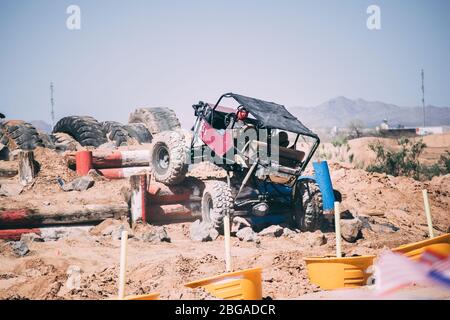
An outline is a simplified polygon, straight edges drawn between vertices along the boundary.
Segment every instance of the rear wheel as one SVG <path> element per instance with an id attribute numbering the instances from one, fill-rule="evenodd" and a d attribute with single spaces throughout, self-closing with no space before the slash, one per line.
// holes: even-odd
<path id="1" fill-rule="evenodd" d="M 222 233 L 223 230 L 223 218 L 227 213 L 232 215 L 234 205 L 233 200 L 232 191 L 228 184 L 222 181 L 209 181 L 206 182 L 201 204 L 202 208 L 202 220 L 207 223 L 212 225 L 215 229 Z"/>
<path id="2" fill-rule="evenodd" d="M 161 182 L 167 185 L 175 185 L 180 183 L 184 180 L 188 167 L 186 159 L 187 153 L 185 140 L 183 134 L 177 131 L 166 131 L 155 136 L 154 139 L 151 151 L 151 157 L 150 161 L 152 168 L 152 173 L 156 181 Z"/>
<path id="3" fill-rule="evenodd" d="M 320 228 L 323 216 L 323 209 L 322 196 L 318 184 L 314 180 L 308 179 L 298 181 L 297 189 L 297 193 L 295 197 L 293 218 L 295 226 L 302 231 L 314 231 Z"/>

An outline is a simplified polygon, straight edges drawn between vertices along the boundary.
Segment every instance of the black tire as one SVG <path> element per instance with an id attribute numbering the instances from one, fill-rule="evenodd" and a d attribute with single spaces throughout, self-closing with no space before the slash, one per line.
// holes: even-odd
<path id="1" fill-rule="evenodd" d="M 38 147 L 43 147 L 44 145 L 35 127 L 29 123 L 21 121 L 9 121 L 3 122 L 0 126 L 0 143 L 1 143 L 7 146 L 9 150 L 19 149 L 29 151 L 33 150 Z"/>
<path id="2" fill-rule="evenodd" d="M 314 180 L 308 179 L 304 179 L 299 182 L 297 186 L 297 192 L 294 203 L 294 214 L 293 218 L 295 227 L 299 228 L 302 231 L 310 231 L 312 232 L 319 229 L 323 218 L 323 207 L 322 196 L 318 184 Z"/>
<path id="3" fill-rule="evenodd" d="M 176 130 L 181 128 L 180 122 L 176 115 L 174 111 L 168 108 L 164 108 L 140 108 L 131 113 L 129 119 L 129 123 L 143 123 L 147 128 L 152 135 L 166 131 L 171 131 Z"/>
<path id="4" fill-rule="evenodd" d="M 54 140 L 55 148 L 58 150 L 67 151 L 65 150 L 75 151 L 82 148 L 79 142 L 78 142 L 70 135 L 66 133 L 58 132 L 53 134 L 52 133 L 53 142 Z"/>
<path id="5" fill-rule="evenodd" d="M 150 161 L 152 169 L 152 173 L 156 181 L 161 182 L 167 185 L 175 185 L 181 183 L 184 179 L 186 175 L 188 167 L 186 160 L 187 154 L 186 143 L 183 134 L 178 131 L 168 131 L 155 135 L 154 138 L 150 154 Z"/>
<path id="6" fill-rule="evenodd" d="M 53 140 L 51 136 L 45 132 L 41 131 L 38 130 L 38 135 L 42 142 L 44 147 L 47 148 L 51 149 L 55 149 L 55 145 Z"/>
<path id="7" fill-rule="evenodd" d="M 107 121 L 102 123 L 103 129 L 105 133 L 107 139 L 115 143 L 116 147 L 128 145 L 132 139 L 133 139 L 125 128 L 121 123 L 113 121 Z"/>
<path id="8" fill-rule="evenodd" d="M 103 130 L 102 126 L 98 121 L 91 117 L 85 116 L 69 116 L 61 119 L 57 122 L 53 130 L 53 133 L 61 132 L 66 133 L 70 135 L 83 146 L 91 146 L 98 147 L 103 144 L 107 142 L 106 136 Z"/>
<path id="9" fill-rule="evenodd" d="M 230 213 L 230 219 L 234 211 L 234 203 L 231 189 L 226 182 L 220 181 L 207 181 L 205 184 L 205 188 L 203 192 L 202 200 L 201 204 L 202 208 L 202 220 L 205 222 L 210 224 L 217 230 L 221 233 L 223 232 L 223 219 L 226 214 Z"/>
<path id="10" fill-rule="evenodd" d="M 147 128 L 144 123 L 131 123 L 127 125 L 124 125 L 125 130 L 127 130 L 127 131 L 131 137 L 135 138 L 139 143 L 151 143 L 152 141 L 152 135 Z"/>

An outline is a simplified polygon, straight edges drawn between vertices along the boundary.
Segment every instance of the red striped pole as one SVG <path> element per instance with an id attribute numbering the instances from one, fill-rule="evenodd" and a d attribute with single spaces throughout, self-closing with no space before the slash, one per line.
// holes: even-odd
<path id="1" fill-rule="evenodd" d="M 84 150 L 82 151 L 78 151 L 76 154 L 76 171 L 79 176 L 86 176 L 93 167 L 93 164 L 92 151 Z"/>
<path id="2" fill-rule="evenodd" d="M 147 214 L 146 210 L 147 200 L 147 175 L 141 175 L 140 178 L 140 186 L 141 196 L 141 200 L 142 214 L 141 212 L 142 221 L 145 222 L 147 221 Z"/>
<path id="3" fill-rule="evenodd" d="M 109 179 L 117 179 L 128 178 L 134 175 L 145 174 L 150 173 L 150 168 L 148 167 L 125 167 L 123 168 L 116 168 L 98 169 L 99 172 L 105 177 Z"/>
<path id="4" fill-rule="evenodd" d="M 113 168 L 130 167 L 149 166 L 150 156 L 150 150 L 126 150 L 122 151 L 117 151 L 107 155 L 93 155 L 93 167 L 97 169 Z"/>
<path id="5" fill-rule="evenodd" d="M 201 207 L 199 203 L 195 203 L 187 202 L 189 203 L 184 203 L 165 205 L 158 205 L 150 204 L 147 209 L 153 214 L 149 217 L 149 221 L 161 221 L 184 220 L 192 220 L 197 217 L 201 216 Z"/>
<path id="6" fill-rule="evenodd" d="M 32 228 L 34 229 L 18 229 L 0 230 L 0 239 L 13 241 L 17 241 L 21 239 L 22 234 L 34 233 L 38 235 L 42 234 L 41 233 L 40 229 L 36 228 Z"/>
<path id="7" fill-rule="evenodd" d="M 17 210 L 9 210 L 0 212 L 0 228 L 4 226 L 18 225 L 22 225 L 32 220 L 31 217 L 32 211 L 28 209 L 19 209 Z"/>
<path id="8" fill-rule="evenodd" d="M 148 186 L 147 190 L 152 204 L 176 204 L 182 202 L 186 202 L 190 200 L 191 196 L 191 190 L 180 190 L 179 189 L 180 193 L 176 193 L 171 190 L 161 190 L 159 183 L 155 183 Z"/>

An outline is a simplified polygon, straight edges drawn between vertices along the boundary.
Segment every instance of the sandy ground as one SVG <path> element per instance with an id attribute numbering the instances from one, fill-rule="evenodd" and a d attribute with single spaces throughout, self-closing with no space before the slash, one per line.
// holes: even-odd
<path id="1" fill-rule="evenodd" d="M 85 228 L 56 241 L 29 243 L 30 252 L 24 257 L 17 257 L 9 243 L 0 240 L 0 299 L 104 299 L 113 297 L 117 292 L 117 285 L 120 241 L 108 236 L 92 235 Z M 431 206 L 436 235 L 448 232 L 450 225 L 450 175 L 435 178 L 427 182 L 418 182 L 408 178 L 367 173 L 347 163 L 329 162 L 334 186 L 342 195 L 342 208 L 348 216 L 366 216 L 373 229 L 363 229 L 363 238 L 354 243 L 343 242 L 343 250 L 346 255 L 376 254 L 385 248 L 392 248 L 402 244 L 423 240 L 427 237 L 427 228 L 420 191 L 424 188 L 429 189 Z M 223 273 L 225 269 L 223 239 L 221 235 L 216 241 L 201 243 L 192 241 L 189 237 L 189 223 L 176 223 L 165 226 L 172 242 L 150 243 L 134 237 L 129 240 L 127 283 L 126 294 L 137 294 L 159 292 L 162 299 L 207 299 L 212 298 L 201 290 L 186 289 L 183 285 L 187 282 Z M 256 267 L 263 267 L 263 296 L 272 299 L 293 299 L 322 292 L 308 281 L 304 257 L 333 255 L 335 251 L 335 235 L 325 227 L 322 231 L 297 233 L 291 237 L 262 237 L 259 244 L 232 239 L 233 266 L 235 270 Z M 63 206 L 72 203 L 104 203 L 122 200 L 120 189 L 127 181 L 108 181 L 98 178 L 94 187 L 88 191 L 64 193 L 55 182 L 57 175 L 69 181 L 76 176 L 65 165 L 63 159 L 46 150 L 37 152 L 36 158 L 46 166 L 32 188 L 25 190 L 17 197 L 2 197 L 0 207 L 35 206 Z M 78 266 L 82 269 L 80 289 L 69 290 L 66 286 L 69 266 Z M 388 226 L 394 226 L 400 229 L 395 232 Z M 327 238 L 325 245 L 319 240 L 323 237 Z"/>

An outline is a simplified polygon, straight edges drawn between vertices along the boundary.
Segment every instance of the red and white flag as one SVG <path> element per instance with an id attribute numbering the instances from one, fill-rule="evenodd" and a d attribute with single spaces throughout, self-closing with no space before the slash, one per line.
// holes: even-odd
<path id="1" fill-rule="evenodd" d="M 420 260 L 416 261 L 410 259 L 400 254 L 389 251 L 381 253 L 374 266 L 375 274 L 375 283 L 376 293 L 381 296 L 387 295 L 407 286 L 414 284 L 427 286 L 438 284 L 450 289 L 450 257 L 437 256 L 433 251 L 425 251 Z"/>

